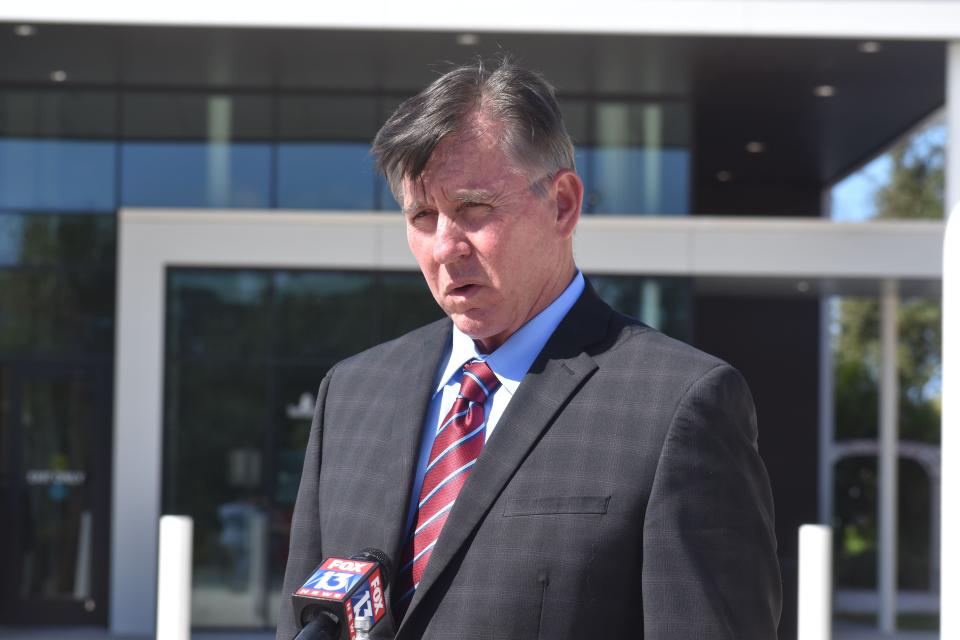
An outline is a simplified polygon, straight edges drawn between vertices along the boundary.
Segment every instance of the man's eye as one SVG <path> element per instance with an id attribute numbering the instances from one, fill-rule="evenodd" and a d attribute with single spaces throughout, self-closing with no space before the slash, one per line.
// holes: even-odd
<path id="1" fill-rule="evenodd" d="M 421 224 L 428 221 L 436 213 L 432 210 L 425 209 L 414 212 L 410 215 L 409 219 L 411 223 L 416 223 Z"/>

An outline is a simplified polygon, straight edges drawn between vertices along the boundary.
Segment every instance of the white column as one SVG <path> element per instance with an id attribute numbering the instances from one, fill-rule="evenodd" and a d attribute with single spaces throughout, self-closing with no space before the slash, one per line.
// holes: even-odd
<path id="1" fill-rule="evenodd" d="M 830 640 L 832 629 L 832 531 L 830 526 L 806 524 L 801 526 L 799 531 L 798 622 L 797 640 Z"/>
<path id="2" fill-rule="evenodd" d="M 941 475 L 941 587 L 940 638 L 960 638 L 960 607 L 944 604 L 960 602 L 960 546 L 956 545 L 960 537 L 960 41 L 948 44 L 947 66 L 946 107 L 948 134 L 945 174 L 947 211 L 953 211 L 949 216 L 944 240 L 942 354 L 943 376 L 942 380 Z"/>
<path id="3" fill-rule="evenodd" d="M 960 204 L 953 209 L 948 221 L 944 249 L 943 308 L 942 398 L 941 487 L 941 544 L 940 638 L 960 638 L 960 607 L 956 606 L 960 599 L 960 541 Z M 960 108 L 960 103 L 955 103 L 954 108 Z M 953 120 L 960 123 L 960 117 Z"/>
<path id="4" fill-rule="evenodd" d="M 895 281 L 884 281 L 880 304 L 881 326 L 881 365 L 879 396 L 880 444 L 879 469 L 879 537 L 878 572 L 879 606 L 878 619 L 880 631 L 885 634 L 892 634 L 896 631 L 897 597 L 897 495 L 898 386 L 896 350 L 897 346 L 897 313 L 899 298 Z"/>
<path id="5" fill-rule="evenodd" d="M 818 511 L 820 524 L 832 525 L 833 513 L 833 445 L 835 436 L 834 421 L 834 380 L 831 323 L 831 311 L 834 299 L 823 295 L 820 299 L 819 390 L 819 444 Z"/>

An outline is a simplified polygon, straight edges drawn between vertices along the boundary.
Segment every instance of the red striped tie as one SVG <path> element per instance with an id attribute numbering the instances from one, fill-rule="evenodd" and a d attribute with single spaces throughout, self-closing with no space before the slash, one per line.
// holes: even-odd
<path id="1" fill-rule="evenodd" d="M 398 620 L 402 618 L 422 577 L 436 542 L 455 501 L 484 445 L 486 422 L 483 408 L 487 398 L 499 387 L 500 382 L 485 362 L 473 360 L 464 365 L 460 390 L 449 412 L 441 423 L 432 447 L 420 494 L 412 532 L 405 546 L 402 566 L 397 577 L 395 608 Z"/>

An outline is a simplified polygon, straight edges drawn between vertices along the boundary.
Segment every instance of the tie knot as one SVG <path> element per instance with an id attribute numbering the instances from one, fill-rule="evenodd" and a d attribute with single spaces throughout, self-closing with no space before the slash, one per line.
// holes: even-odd
<path id="1" fill-rule="evenodd" d="M 481 404 L 500 386 L 500 381 L 485 362 L 477 360 L 473 360 L 464 365 L 464 373 L 459 394 L 473 402 Z"/>

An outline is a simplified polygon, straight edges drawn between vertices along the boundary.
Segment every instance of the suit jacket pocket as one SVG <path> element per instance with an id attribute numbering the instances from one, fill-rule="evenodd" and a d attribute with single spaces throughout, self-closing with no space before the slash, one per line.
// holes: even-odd
<path id="1" fill-rule="evenodd" d="M 543 515 L 570 514 L 605 514 L 610 500 L 610 496 L 603 497 L 591 496 L 564 496 L 558 497 L 515 498 L 505 501 L 503 514 L 505 517 Z"/>

